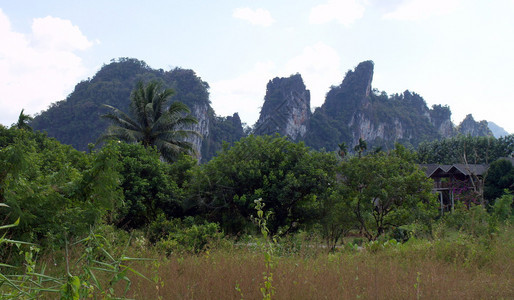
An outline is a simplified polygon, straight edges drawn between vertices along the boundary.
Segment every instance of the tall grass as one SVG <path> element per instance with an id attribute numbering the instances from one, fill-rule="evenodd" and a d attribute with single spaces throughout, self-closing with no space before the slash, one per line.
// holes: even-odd
<path id="1" fill-rule="evenodd" d="M 348 243 L 331 254 L 315 240 L 305 240 L 295 237 L 280 241 L 275 248 L 273 264 L 273 286 L 275 299 L 514 299 L 514 225 L 504 225 L 491 236 L 477 236 L 466 232 L 447 229 L 436 231 L 433 239 L 411 239 L 404 244 L 384 241 L 356 247 Z M 120 295 L 136 299 L 262 299 L 263 275 L 269 271 L 261 248 L 251 243 L 221 243 L 200 253 L 190 252 L 166 253 L 148 244 L 142 233 L 130 240 L 124 232 L 108 231 L 112 228 L 100 233 L 111 241 L 112 255 L 118 257 L 146 257 L 152 261 L 126 261 L 126 266 L 138 271 L 151 280 L 138 276 L 130 276 L 130 288 L 126 294 L 126 283 L 120 282 L 111 285 L 113 277 L 107 272 L 102 272 L 97 279 L 105 288 L 98 290 L 89 294 L 98 297 Z M 47 266 L 45 274 L 56 276 L 66 268 L 66 260 L 75 261 L 81 258 L 88 247 L 82 243 L 70 248 L 68 255 L 58 251 L 46 255 L 38 260 Z M 70 274 L 83 274 L 84 267 L 92 264 L 79 264 L 69 270 Z M 40 293 L 38 299 L 52 299 L 60 293 Z M 83 276 L 79 276 L 84 283 L 92 282 Z M 103 259 L 100 252 L 94 259 Z M 0 287 L 0 299 L 3 291 Z"/>
<path id="2" fill-rule="evenodd" d="M 377 247 L 376 251 L 362 250 L 343 250 L 328 255 L 316 248 L 303 250 L 299 253 L 279 257 L 276 261 L 273 272 L 273 285 L 276 299 L 491 299 L 514 299 L 514 229 L 510 227 L 502 230 L 495 239 L 486 245 L 459 235 L 440 240 L 412 240 L 404 244 Z M 137 267 L 145 273 L 154 273 L 154 285 L 138 278 L 134 278 L 130 296 L 139 299 L 261 299 L 262 274 L 267 271 L 261 254 L 245 247 L 233 247 L 226 249 L 215 250 L 199 255 L 188 255 L 161 257 L 157 266 L 141 265 Z M 468 242 L 453 240 L 462 239 Z"/>

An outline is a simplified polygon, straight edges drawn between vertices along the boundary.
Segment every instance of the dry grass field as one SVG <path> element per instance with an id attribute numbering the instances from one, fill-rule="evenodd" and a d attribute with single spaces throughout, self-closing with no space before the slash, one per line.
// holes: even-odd
<path id="1" fill-rule="evenodd" d="M 342 250 L 329 255 L 322 249 L 309 249 L 300 253 L 274 257 L 273 277 L 274 299 L 514 299 L 514 237 L 509 229 L 489 245 L 479 245 L 472 241 L 411 241 L 405 244 L 379 248 L 375 250 L 350 251 Z M 263 275 L 266 271 L 263 254 L 243 247 L 217 250 L 197 255 L 186 255 L 162 257 L 152 263 L 139 264 L 136 268 L 151 278 L 153 282 L 137 277 L 133 279 L 130 296 L 137 299 L 263 299 L 260 289 L 264 283 Z"/>

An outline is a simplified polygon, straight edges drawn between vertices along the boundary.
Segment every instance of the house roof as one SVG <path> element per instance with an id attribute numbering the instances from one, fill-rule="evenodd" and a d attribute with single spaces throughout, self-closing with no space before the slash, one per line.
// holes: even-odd
<path id="1" fill-rule="evenodd" d="M 420 165 L 421 168 L 424 168 L 426 176 L 429 177 L 437 176 L 438 177 L 447 177 L 452 174 L 460 173 L 467 176 L 474 175 L 482 176 L 487 172 L 488 168 L 488 164 L 461 164 L 447 165 L 429 164 Z"/>
<path id="2" fill-rule="evenodd" d="M 422 164 L 424 165 L 420 165 L 420 167 L 425 168 L 425 173 L 427 177 L 431 177 L 435 174 L 439 174 L 446 173 L 449 171 L 452 166 L 453 165 L 449 165 L 429 164 Z"/>
<path id="3" fill-rule="evenodd" d="M 453 173 L 456 171 L 458 171 L 463 174 L 467 176 L 474 175 L 483 175 L 487 172 L 488 168 L 488 165 L 484 164 L 454 164 L 448 171 L 448 173 Z"/>

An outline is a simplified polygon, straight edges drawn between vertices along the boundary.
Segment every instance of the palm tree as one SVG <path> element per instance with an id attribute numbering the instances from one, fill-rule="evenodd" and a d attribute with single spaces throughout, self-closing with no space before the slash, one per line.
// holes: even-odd
<path id="1" fill-rule="evenodd" d="M 346 156 L 346 155 L 348 151 L 348 147 L 346 143 L 344 142 L 340 143 L 342 144 L 338 144 L 339 149 L 338 153 L 342 159 L 343 158 Z"/>
<path id="2" fill-rule="evenodd" d="M 362 153 L 367 149 L 367 145 L 366 141 L 361 138 L 359 138 L 358 144 L 354 147 L 354 151 L 358 152 L 358 157 L 361 158 Z"/>
<path id="3" fill-rule="evenodd" d="M 130 111 L 129 115 L 118 109 L 108 105 L 103 105 L 112 112 L 102 116 L 110 120 L 113 124 L 108 128 L 107 133 L 102 136 L 100 140 L 115 139 L 131 143 L 140 143 L 146 147 L 150 147 L 155 146 L 164 160 L 171 162 L 176 159 L 179 153 L 189 153 L 194 152 L 192 143 L 185 140 L 192 135 L 201 136 L 197 131 L 186 129 L 199 122 L 193 116 L 189 115 L 190 111 L 186 105 L 180 102 L 174 102 L 166 109 L 166 105 L 169 99 L 175 92 L 171 89 L 163 89 L 159 82 L 153 81 L 145 85 L 140 81 L 131 95 Z"/>
<path id="4" fill-rule="evenodd" d="M 15 125 L 18 129 L 22 129 L 31 131 L 32 129 L 28 124 L 28 122 L 32 121 L 33 119 L 30 115 L 24 114 L 24 110 L 23 108 L 19 116 L 18 121 Z"/>

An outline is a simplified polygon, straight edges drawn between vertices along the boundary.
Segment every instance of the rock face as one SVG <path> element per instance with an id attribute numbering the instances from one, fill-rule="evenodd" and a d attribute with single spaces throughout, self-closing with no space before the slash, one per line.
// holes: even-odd
<path id="1" fill-rule="evenodd" d="M 286 78 L 275 78 L 269 82 L 259 119 L 253 127 L 253 134 L 281 134 L 295 141 L 303 141 L 314 149 L 336 150 L 341 142 L 345 142 L 351 150 L 361 137 L 367 142 L 369 149 L 380 146 L 386 149 L 394 147 L 395 142 L 416 146 L 421 142 L 452 136 L 458 133 L 476 136 L 492 135 L 486 121 L 476 122 L 470 114 L 456 129 L 450 120 L 451 112 L 447 106 L 434 105 L 430 110 L 421 96 L 408 90 L 400 94 L 388 95 L 372 88 L 374 65 L 372 61 L 361 62 L 354 70 L 349 70 L 340 85 L 332 87 L 327 94 L 325 103 L 312 113 L 310 109 L 310 95 L 299 73 Z M 157 80 L 176 91 L 171 100 L 185 103 L 199 122 L 193 129 L 203 136 L 190 139 L 198 153 L 198 158 L 204 163 L 221 151 L 223 142 L 234 143 L 246 134 L 238 114 L 224 117 L 217 116 L 210 105 L 209 86 L 192 70 L 178 68 L 168 71 L 152 69 L 141 60 L 124 58 L 103 66 L 94 77 L 77 84 L 74 91 L 64 100 L 55 103 L 35 117 L 30 125 L 36 130 L 43 130 L 63 143 L 72 145 L 79 150 L 86 150 L 88 143 L 95 143 L 100 135 L 105 131 L 109 123 L 99 117 L 107 111 L 101 109 L 104 103 L 128 112 L 131 91 L 138 81 Z"/>
<path id="2" fill-rule="evenodd" d="M 306 88 L 300 75 L 296 74 L 286 78 L 275 78 L 268 82 L 265 100 L 260 113 L 260 117 L 254 127 L 253 133 L 259 135 L 278 133 L 289 137 L 293 140 L 297 140 L 303 138 L 307 130 L 307 124 L 311 116 L 310 103 L 310 92 Z"/>
<path id="3" fill-rule="evenodd" d="M 453 124 L 451 121 L 451 112 L 449 106 L 433 105 L 432 109 L 431 109 L 429 114 L 430 120 L 432 124 L 436 129 L 439 134 L 443 137 L 449 137 L 453 136 L 455 132 Z"/>
<path id="4" fill-rule="evenodd" d="M 488 125 L 487 121 L 482 121 L 478 122 L 474 120 L 473 116 L 470 114 L 468 114 L 458 127 L 457 130 L 460 134 L 466 135 L 477 136 L 493 136 L 493 134 L 489 128 Z"/>
<path id="5" fill-rule="evenodd" d="M 187 129 L 190 129 L 198 132 L 202 136 L 193 136 L 186 138 L 187 141 L 192 143 L 196 153 L 196 156 L 201 162 L 202 158 L 202 145 L 204 138 L 209 138 L 210 128 L 210 119 L 208 114 L 209 110 L 208 104 L 194 104 L 191 108 L 191 114 L 198 120 L 197 124 Z"/>
<path id="6" fill-rule="evenodd" d="M 349 70 L 340 86 L 332 87 L 327 95 L 325 103 L 315 111 L 310 121 L 305 140 L 307 145 L 317 149 L 324 148 L 328 150 L 336 150 L 339 143 L 346 142 L 351 148 L 358 143 L 359 138 L 366 140 L 369 147 L 379 147 L 392 148 L 396 142 L 415 146 L 422 141 L 452 136 L 453 132 L 449 108 L 440 106 L 435 106 L 430 110 L 421 96 L 408 90 L 401 94 L 396 94 L 389 96 L 384 92 L 372 89 L 372 84 L 374 64 L 370 61 L 361 62 L 353 71 Z"/>

